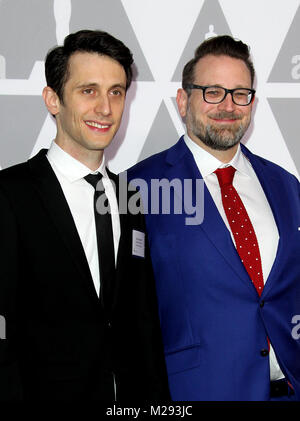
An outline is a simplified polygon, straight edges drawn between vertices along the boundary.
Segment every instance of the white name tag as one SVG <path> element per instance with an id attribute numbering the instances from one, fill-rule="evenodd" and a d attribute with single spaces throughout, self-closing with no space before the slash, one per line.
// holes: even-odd
<path id="1" fill-rule="evenodd" d="M 132 255 L 145 258 L 145 233 L 135 230 L 133 230 L 132 233 Z"/>

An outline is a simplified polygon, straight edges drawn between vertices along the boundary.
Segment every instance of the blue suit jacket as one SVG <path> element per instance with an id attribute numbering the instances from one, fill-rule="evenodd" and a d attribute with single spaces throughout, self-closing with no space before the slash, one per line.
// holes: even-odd
<path id="1" fill-rule="evenodd" d="M 282 370 L 294 387 L 297 398 L 300 399 L 300 339 L 292 337 L 293 317 L 300 314 L 300 186 L 297 178 L 275 164 L 253 154 L 242 144 L 242 151 L 250 161 L 259 179 L 273 212 L 280 236 L 276 258 L 262 293 L 259 297 L 238 255 L 229 233 L 205 185 L 204 188 L 204 219 L 200 225 L 186 225 L 186 213 L 176 214 L 171 204 L 171 214 L 151 213 L 151 190 L 141 189 L 147 214 L 146 219 L 152 258 L 156 279 L 159 309 L 172 400 L 268 400 L 270 385 L 269 357 L 262 350 L 268 349 L 267 336 L 271 342 Z M 139 163 L 128 171 L 128 179 L 143 178 L 150 187 L 151 179 L 183 180 L 188 179 L 196 180 L 202 178 L 191 153 L 182 138 L 174 146 Z M 171 202 L 181 200 L 171 188 Z M 194 185 L 191 191 L 195 200 L 196 193 Z"/>

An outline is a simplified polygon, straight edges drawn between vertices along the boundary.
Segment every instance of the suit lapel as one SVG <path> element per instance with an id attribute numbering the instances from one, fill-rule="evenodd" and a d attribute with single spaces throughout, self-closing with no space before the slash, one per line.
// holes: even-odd
<path id="1" fill-rule="evenodd" d="M 243 153 L 247 156 L 260 182 L 273 213 L 278 230 L 281 238 L 287 230 L 285 214 L 284 206 L 281 205 L 282 201 L 282 193 L 279 187 L 278 179 L 276 177 L 270 170 L 271 169 L 267 167 L 267 163 L 259 157 L 253 154 L 243 145 L 241 145 Z"/>
<path id="2" fill-rule="evenodd" d="M 131 253 L 132 242 L 132 230 L 137 227 L 133 226 L 131 216 L 128 207 L 128 203 L 131 197 L 136 194 L 136 191 L 129 191 L 128 188 L 127 178 L 123 179 L 111 172 L 107 168 L 107 174 L 114 184 L 119 210 L 119 215 L 121 235 L 120 236 L 118 253 L 116 262 L 116 276 L 114 282 L 109 285 L 109 292 L 111 299 L 111 310 L 114 311 L 116 307 L 117 300 L 122 289 L 122 285 L 127 268 L 128 263 L 127 257 L 124 258 L 124 252 L 126 256 L 128 256 L 128 248 Z M 137 221 L 137 217 L 133 218 Z"/>
<path id="3" fill-rule="evenodd" d="M 96 300 L 99 300 L 94 287 L 92 278 L 81 241 L 78 233 L 70 210 L 59 182 L 56 177 L 46 157 L 47 150 L 44 149 L 37 155 L 28 161 L 29 166 L 32 174 L 32 178 L 44 207 L 50 218 L 53 222 L 61 239 L 64 243 L 69 255 L 82 278 L 86 283 L 92 297 Z"/>
<path id="4" fill-rule="evenodd" d="M 278 180 L 268 166 L 266 161 L 253 154 L 243 145 L 241 145 L 242 151 L 248 158 L 259 180 L 272 211 L 277 227 L 279 234 L 279 241 L 276 256 L 272 268 L 266 281 L 264 290 L 263 291 L 263 296 L 269 291 L 272 285 L 273 274 L 276 274 L 278 266 L 282 260 L 286 250 L 284 250 L 284 244 L 289 244 L 288 236 L 290 231 L 288 224 L 288 218 L 286 218 L 286 212 L 283 205 L 282 194 Z"/>
<path id="5" fill-rule="evenodd" d="M 104 300 L 106 310 L 110 313 L 113 310 L 116 299 L 117 293 L 116 295 L 116 290 L 118 287 L 117 278 L 118 280 L 117 274 L 119 266 L 118 261 L 119 263 L 119 251 L 117 256 L 116 263 L 116 269 L 114 278 L 105 286 L 105 302 Z M 119 177 L 114 174 L 107 168 L 106 169 L 107 173 L 110 179 L 113 183 L 118 204 L 119 206 Z M 120 223 L 120 227 L 121 233 L 120 238 L 119 245 L 120 247 L 122 233 L 123 219 L 119 213 Z"/>
<path id="6" fill-rule="evenodd" d="M 256 290 L 251 282 L 243 264 L 242 263 L 234 245 L 230 234 L 205 184 L 204 187 L 204 218 L 202 223 L 194 228 L 202 230 L 203 232 L 236 273 L 244 282 L 251 291 L 256 295 Z M 192 154 L 184 142 L 182 137 L 179 142 L 170 150 L 167 156 L 167 161 L 170 166 L 166 173 L 166 177 L 170 180 L 174 178 L 180 178 L 182 182 L 186 179 L 203 179 L 196 164 Z M 193 201 L 195 202 L 194 190 L 193 192 Z"/>

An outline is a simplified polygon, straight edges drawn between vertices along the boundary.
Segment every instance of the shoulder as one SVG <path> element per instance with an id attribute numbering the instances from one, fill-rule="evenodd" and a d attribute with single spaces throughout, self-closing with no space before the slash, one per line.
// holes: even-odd
<path id="1" fill-rule="evenodd" d="M 162 177 L 166 169 L 167 168 L 177 162 L 186 154 L 187 150 L 182 136 L 174 145 L 167 149 L 153 155 L 139 162 L 127 170 L 127 176 L 129 181 L 138 178 L 148 179 L 153 178 L 157 178 Z"/>
<path id="2" fill-rule="evenodd" d="M 24 162 L 1 170 L 0 173 L 0 185 L 4 186 L 8 186 L 13 185 L 17 183 L 21 183 L 22 181 L 28 177 L 28 173 L 29 169 L 28 162 Z"/>
<path id="3" fill-rule="evenodd" d="M 150 172 L 152 176 L 157 172 L 165 165 L 166 155 L 168 150 L 155 154 L 144 160 L 139 162 L 132 167 L 127 170 L 128 178 L 128 180 L 139 177 L 143 176 L 143 177 L 147 176 Z"/>
<path id="4" fill-rule="evenodd" d="M 41 171 L 41 173 L 46 166 L 47 169 L 50 165 L 46 157 L 47 149 L 42 149 L 39 153 L 25 162 L 17 164 L 7 168 L 0 170 L 0 183 L 8 183 L 17 181 L 21 182 L 28 178 L 32 170 Z"/>
<path id="5" fill-rule="evenodd" d="M 242 151 L 249 160 L 252 165 L 253 165 L 254 169 L 260 169 L 264 171 L 267 175 L 277 179 L 281 181 L 299 185 L 299 181 L 296 176 L 292 174 L 288 171 L 279 165 L 265 158 L 250 152 L 248 148 L 247 149 L 244 145 L 240 145 L 242 146 Z"/>
<path id="6" fill-rule="evenodd" d="M 0 170 L 0 191 L 1 197 L 10 197 L 10 198 L 18 201 L 23 200 L 28 201 L 27 196 L 29 192 L 35 190 L 37 182 L 45 177 L 48 181 L 50 174 L 51 178 L 54 173 L 48 160 L 46 157 L 46 150 L 42 150 L 32 158 L 25 162 Z"/>

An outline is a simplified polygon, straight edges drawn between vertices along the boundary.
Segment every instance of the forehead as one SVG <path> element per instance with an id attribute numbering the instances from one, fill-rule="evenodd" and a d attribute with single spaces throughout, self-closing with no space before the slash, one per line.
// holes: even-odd
<path id="1" fill-rule="evenodd" d="M 251 87 L 251 77 L 249 69 L 243 60 L 238 59 L 223 55 L 220 56 L 208 55 L 199 60 L 195 67 L 194 74 L 194 83 L 204 85 L 220 85 L 230 89 L 237 87 Z"/>
<path id="2" fill-rule="evenodd" d="M 104 83 L 111 84 L 109 83 L 115 84 L 117 83 L 122 84 L 126 84 L 126 76 L 124 68 L 122 67 L 120 63 L 108 56 L 95 53 L 81 52 L 77 52 L 70 57 L 68 65 L 68 73 L 69 75 L 67 83 L 77 83 L 86 81 L 104 84 Z"/>

